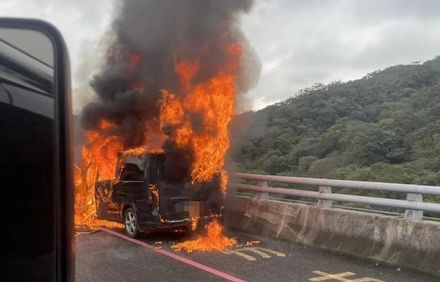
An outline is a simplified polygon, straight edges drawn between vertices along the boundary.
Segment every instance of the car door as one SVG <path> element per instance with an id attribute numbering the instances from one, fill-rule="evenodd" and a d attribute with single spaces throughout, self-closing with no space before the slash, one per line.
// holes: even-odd
<path id="1" fill-rule="evenodd" d="M 124 167 L 121 172 L 119 179 L 115 184 L 113 189 L 114 189 L 113 195 L 114 209 L 110 212 L 115 212 L 120 213 L 121 209 L 124 204 L 135 204 L 140 199 L 144 199 L 146 194 L 145 181 L 143 173 L 136 164 L 127 163 Z"/>

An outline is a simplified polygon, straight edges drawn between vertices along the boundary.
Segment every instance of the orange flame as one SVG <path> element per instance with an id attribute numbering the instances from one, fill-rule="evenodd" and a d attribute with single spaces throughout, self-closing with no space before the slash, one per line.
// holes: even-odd
<path id="1" fill-rule="evenodd" d="M 172 249 L 179 251 L 186 250 L 187 252 L 200 251 L 210 252 L 213 251 L 222 251 L 228 248 L 232 247 L 237 243 L 235 239 L 228 238 L 223 235 L 223 228 L 218 221 L 211 221 L 206 227 L 206 234 L 200 235 L 193 240 L 186 241 L 181 243 L 178 243 L 172 246 Z"/>
<path id="2" fill-rule="evenodd" d="M 111 135 L 109 136 L 105 134 L 106 131 L 117 127 L 117 124 L 104 119 L 99 124 L 97 130 L 84 132 L 87 143 L 81 150 L 81 163 L 75 167 L 74 183 L 75 185 L 75 225 L 92 227 L 105 226 L 110 227 L 121 226 L 121 224 L 96 219 L 95 192 L 95 182 L 101 180 L 110 180 L 114 179 L 118 160 L 118 153 L 122 151 L 128 154 L 138 155 L 148 149 L 152 151 L 157 152 L 161 150 L 161 142 L 151 142 L 150 146 L 143 146 L 126 150 L 124 146 L 122 137 Z M 149 132 L 151 137 L 155 134 Z"/>
<path id="3" fill-rule="evenodd" d="M 101 225 L 114 226 L 119 224 L 96 220 L 95 195 L 95 181 L 100 180 L 114 180 L 118 157 L 118 152 L 130 149 L 127 153 L 137 154 L 144 151 L 153 152 L 161 152 L 163 143 L 166 138 L 170 138 L 182 149 L 188 149 L 194 153 L 194 160 L 191 166 L 191 178 L 193 182 L 209 182 L 216 177 L 220 178 L 221 187 L 224 192 L 227 186 L 228 176 L 224 168 L 224 159 L 229 146 L 228 128 L 234 114 L 235 100 L 235 86 L 242 50 L 240 45 L 233 44 L 224 47 L 226 58 L 224 65 L 218 73 L 210 79 L 195 84 L 195 79 L 201 70 L 201 63 L 197 60 L 175 60 L 174 67 L 176 73 L 180 80 L 180 92 L 177 96 L 167 89 L 162 90 L 162 98 L 159 104 L 160 112 L 159 121 L 152 121 L 146 125 L 144 134 L 145 144 L 138 148 L 125 148 L 123 137 L 112 135 L 107 133 L 118 126 L 115 122 L 103 119 L 96 130 L 85 132 L 87 143 L 82 149 L 81 153 L 82 157 L 81 163 L 75 167 L 75 225 L 94 227 Z M 218 222 L 214 221 L 207 226 L 207 235 L 198 237 L 194 240 L 175 245 L 175 249 L 198 250 L 220 250 L 234 245 L 236 241 L 222 235 L 223 229 Z M 142 59 L 139 55 L 132 55 L 129 60 L 134 69 L 139 65 Z M 141 91 L 145 85 L 137 81 L 132 81 L 133 87 Z M 173 126 L 172 136 L 167 136 L 161 132 L 166 131 L 167 126 Z"/>
<path id="4" fill-rule="evenodd" d="M 179 75 L 184 93 L 180 96 L 185 98 L 180 99 L 175 95 L 166 90 L 162 91 L 161 111 L 160 120 L 162 127 L 168 124 L 178 128 L 172 137 L 175 143 L 182 148 L 191 148 L 195 155 L 194 161 L 191 168 L 191 177 L 193 182 L 210 182 L 216 175 L 220 177 L 221 188 L 224 193 L 227 187 L 228 177 L 227 173 L 224 169 L 224 159 L 229 146 L 228 128 L 234 114 L 235 90 L 235 81 L 242 51 L 240 45 L 230 45 L 225 48 L 229 57 L 223 69 L 215 76 L 209 80 L 196 85 L 192 85 L 192 79 L 199 69 L 199 64 L 195 62 L 182 61 L 175 64 L 175 71 Z M 236 241 L 223 235 L 223 228 L 218 221 L 213 221 L 206 226 L 206 235 L 200 235 L 195 239 L 172 245 L 173 249 L 178 251 L 185 250 L 189 252 L 198 251 L 221 251 L 236 244 Z M 195 130 L 191 123 L 196 116 L 202 120 L 198 126 L 203 130 Z"/>
<path id="5" fill-rule="evenodd" d="M 115 136 L 109 136 L 105 137 L 100 134 L 101 130 L 107 130 L 115 127 L 115 124 L 106 120 L 102 120 L 99 125 L 97 131 L 89 131 L 84 134 L 88 143 L 81 151 L 82 159 L 80 165 L 75 167 L 75 224 L 78 226 L 95 226 L 96 214 L 94 191 L 94 187 L 95 181 L 102 179 L 112 179 L 115 173 L 115 169 L 117 162 L 117 153 L 123 149 L 122 138 Z"/>
<path id="6" fill-rule="evenodd" d="M 182 61 L 180 62 L 176 62 L 175 65 L 175 71 L 178 75 L 180 78 L 181 85 L 185 88 L 183 89 L 187 89 L 189 88 L 191 84 L 190 84 L 192 79 L 197 72 L 199 68 L 199 64 L 195 62 Z"/>
<path id="7" fill-rule="evenodd" d="M 161 110 L 160 119 L 161 128 L 170 125 L 177 128 L 171 137 L 180 148 L 192 149 L 195 155 L 191 170 L 191 177 L 194 182 L 210 182 L 216 175 L 221 178 L 222 191 L 226 190 L 228 176 L 223 168 L 225 155 L 229 147 L 228 128 L 234 114 L 235 90 L 235 82 L 239 59 L 242 53 L 240 45 L 229 45 L 225 47 L 228 56 L 224 68 L 214 77 L 204 82 L 195 85 L 191 84 L 199 69 L 199 63 L 184 60 L 175 62 L 175 72 L 180 78 L 182 89 L 184 95 L 180 95 L 183 99 L 167 90 L 162 90 Z M 195 126 L 192 123 L 199 118 L 200 123 Z M 200 130 L 194 131 L 195 127 L 200 127 Z"/>

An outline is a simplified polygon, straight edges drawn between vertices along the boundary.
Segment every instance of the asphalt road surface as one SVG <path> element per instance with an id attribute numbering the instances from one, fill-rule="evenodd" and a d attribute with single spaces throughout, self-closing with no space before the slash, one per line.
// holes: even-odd
<path id="1" fill-rule="evenodd" d="M 440 281 L 435 278 L 421 274 L 342 256 L 319 250 L 255 235 L 228 231 L 228 235 L 236 238 L 240 245 L 228 252 L 199 253 L 175 252 L 169 247 L 174 243 L 185 239 L 181 234 L 171 233 L 162 233 L 149 235 L 137 240 L 130 239 L 122 234 L 121 229 L 100 231 L 87 234 L 79 234 L 76 240 L 76 281 L 218 281 L 345 281 L 362 282 L 397 281 L 401 282 L 408 281 Z M 260 243 L 246 246 L 247 241 L 260 241 Z"/>

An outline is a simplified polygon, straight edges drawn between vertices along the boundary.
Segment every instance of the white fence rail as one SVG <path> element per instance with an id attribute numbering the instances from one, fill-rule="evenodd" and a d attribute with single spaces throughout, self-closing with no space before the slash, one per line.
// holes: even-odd
<path id="1" fill-rule="evenodd" d="M 237 191 L 244 190 L 257 192 L 258 199 L 269 199 L 269 194 L 273 194 L 318 199 L 317 206 L 323 208 L 331 208 L 334 201 L 355 203 L 386 207 L 405 209 L 404 217 L 419 220 L 423 218 L 423 211 L 429 212 L 440 213 L 440 204 L 436 203 L 423 202 L 423 195 L 436 195 L 440 196 L 440 187 L 434 186 L 404 184 L 360 181 L 339 180 L 297 177 L 236 173 L 231 175 L 231 180 L 230 187 Z M 406 200 L 384 198 L 343 194 L 332 193 L 332 187 L 347 188 L 396 192 L 406 193 Z M 311 191 L 287 188 L 268 187 L 268 182 L 273 183 L 279 183 L 296 184 L 317 186 L 319 191 Z M 257 185 L 245 183 L 247 181 L 257 181 Z"/>

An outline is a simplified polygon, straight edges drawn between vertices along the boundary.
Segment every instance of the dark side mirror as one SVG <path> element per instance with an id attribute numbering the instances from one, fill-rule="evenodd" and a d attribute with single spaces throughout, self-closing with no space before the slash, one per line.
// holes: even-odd
<path id="1" fill-rule="evenodd" d="M 0 18 L 0 183 L 2 194 L 1 212 L 3 220 L 1 247 L 0 275 L 4 281 L 73 281 L 73 195 L 71 147 L 71 139 L 70 68 L 66 46 L 60 32 L 50 24 L 37 20 Z"/>

